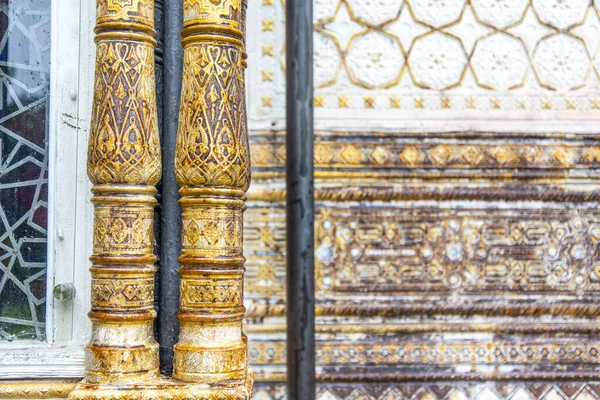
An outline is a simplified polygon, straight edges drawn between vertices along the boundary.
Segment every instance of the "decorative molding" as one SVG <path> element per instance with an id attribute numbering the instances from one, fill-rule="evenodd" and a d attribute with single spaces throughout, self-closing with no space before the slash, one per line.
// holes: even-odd
<path id="1" fill-rule="evenodd" d="M 351 341 L 317 341 L 315 357 L 317 365 L 326 366 L 342 365 L 347 369 L 351 366 L 377 365 L 380 369 L 387 365 L 400 366 L 428 365 L 431 369 L 435 366 L 478 365 L 550 365 L 554 366 L 572 364 L 587 366 L 600 363 L 600 342 L 582 342 L 577 338 L 551 338 L 543 343 L 536 342 L 535 338 L 518 336 L 508 341 L 500 339 L 489 341 L 480 340 L 460 341 L 444 338 L 443 342 L 438 342 L 434 339 L 430 342 L 425 341 L 423 337 L 402 336 L 379 340 L 375 343 L 359 339 Z M 252 364 L 286 364 L 286 341 L 259 341 L 255 340 L 249 344 L 249 356 Z M 406 372 L 412 372 L 410 368 Z"/>
<path id="2" fill-rule="evenodd" d="M 443 186 L 441 182 L 437 185 L 381 185 L 381 180 L 386 178 L 385 174 L 378 177 L 373 177 L 366 181 L 354 182 L 349 180 L 345 186 L 331 186 L 325 181 L 316 182 L 315 200 L 320 201 L 345 202 L 372 202 L 376 201 L 391 202 L 412 200 L 417 201 L 430 200 L 451 201 L 476 199 L 482 201 L 521 201 L 562 202 L 579 203 L 598 202 L 600 198 L 600 186 L 589 184 L 584 185 L 587 190 L 579 190 L 584 186 L 573 181 L 568 181 L 559 188 L 538 183 L 525 186 L 507 183 L 500 187 L 480 185 L 474 188 L 455 186 L 449 188 Z M 248 194 L 248 199 L 254 202 L 283 202 L 285 198 L 285 189 L 280 189 L 281 185 L 269 181 L 267 185 L 255 186 L 251 188 Z M 336 176 L 325 175 L 325 179 L 332 179 Z M 254 177 L 260 174 L 254 173 Z"/>
<path id="3" fill-rule="evenodd" d="M 468 322 L 430 322 L 418 323 L 391 321 L 384 323 L 367 323 L 363 324 L 345 323 L 332 322 L 325 318 L 321 318 L 314 328 L 318 334 L 345 334 L 389 335 L 412 334 L 453 333 L 476 333 L 515 334 L 579 333 L 590 334 L 600 333 L 600 326 L 594 323 L 580 322 L 559 322 L 549 323 L 527 322 L 517 322 L 509 324 L 494 322 L 480 324 Z M 251 319 L 245 325 L 245 331 L 249 334 L 278 334 L 286 332 L 286 324 L 270 324 L 266 322 L 258 324 Z"/>
<path id="4" fill-rule="evenodd" d="M 341 383 L 328 383 L 318 378 L 317 400 L 357 400 L 367 398 L 377 400 L 445 400 L 449 399 L 474 400 L 596 400 L 600 399 L 600 385 L 592 381 L 588 382 L 575 381 L 563 382 L 535 381 L 497 382 L 475 382 L 459 381 L 427 383 L 416 382 L 382 383 L 357 382 Z M 39 381 L 34 382 L 0 383 L 0 399 L 34 399 L 65 398 L 76 383 L 66 382 Z M 282 400 L 287 399 L 285 383 L 257 383 L 254 398 L 258 400 Z M 272 374 L 270 382 L 283 382 L 286 375 Z"/>
<path id="5" fill-rule="evenodd" d="M 527 299 L 522 299 L 499 303 L 492 300 L 487 302 L 466 301 L 454 302 L 450 304 L 442 302 L 447 297 L 435 297 L 423 299 L 408 296 L 405 300 L 385 301 L 379 300 L 376 305 L 371 301 L 356 302 L 340 301 L 329 301 L 315 307 L 315 315 L 320 316 L 378 318 L 419 317 L 428 318 L 443 316 L 498 317 L 521 317 L 525 315 L 537 317 L 549 316 L 569 318 L 595 318 L 600 317 L 600 306 L 596 305 L 595 297 L 585 298 L 581 300 L 568 300 L 542 301 L 534 302 Z M 261 304 L 257 302 L 247 304 L 247 319 L 260 319 L 268 316 L 281 317 L 286 315 L 286 306 L 279 301 L 279 297 L 274 299 L 280 303 L 272 305 Z"/>
<path id="6" fill-rule="evenodd" d="M 315 142 L 315 168 L 332 169 L 338 168 L 351 169 L 361 168 L 378 169 L 425 168 L 464 169 L 511 169 L 522 168 L 545 169 L 592 168 L 600 167 L 600 147 L 582 143 L 571 144 L 563 142 L 551 144 L 532 144 L 505 140 L 494 143 L 471 140 L 461 143 L 441 141 L 424 142 L 420 141 L 394 141 L 389 139 L 385 142 L 368 139 L 364 140 L 338 141 L 320 140 Z M 281 141 L 252 141 L 251 150 L 254 168 L 283 168 L 285 164 L 285 143 Z"/>
<path id="7" fill-rule="evenodd" d="M 508 170 L 504 169 L 488 170 L 467 170 L 413 169 L 383 170 L 342 170 L 316 170 L 314 175 L 318 182 L 322 181 L 351 180 L 363 182 L 367 181 L 371 184 L 383 181 L 392 183 L 396 180 L 402 180 L 411 183 L 417 181 L 443 183 L 449 180 L 469 180 L 481 181 L 483 186 L 487 185 L 498 186 L 499 182 L 515 185 L 519 183 L 533 184 L 552 188 L 558 180 L 563 180 L 567 183 L 579 182 L 583 188 L 588 188 L 591 183 L 600 176 L 600 171 L 595 169 L 581 170 L 570 169 L 566 170 L 536 170 L 526 169 L 522 170 L 516 169 Z M 257 180 L 265 180 L 282 179 L 286 176 L 282 168 L 277 170 L 253 172 L 253 177 Z"/>
<path id="8" fill-rule="evenodd" d="M 2 349 L 2 356 L 0 364 L 0 376 L 4 379 L 73 379 L 75 378 L 82 379 L 84 370 L 84 353 L 83 346 L 77 348 L 58 346 L 54 347 L 50 346 L 44 346 L 40 348 L 33 346 L 26 350 L 9 350 L 5 348 Z"/>
<path id="9" fill-rule="evenodd" d="M 0 399 L 40 399 L 67 398 L 69 394 L 75 387 L 77 383 L 73 381 L 14 381 L 6 382 L 0 381 Z"/>
<path id="10" fill-rule="evenodd" d="M 596 400 L 600 399 L 600 385 L 595 382 L 583 382 L 579 381 L 563 382 L 534 381 L 524 382 L 466 382 L 453 380 L 443 382 L 387 383 L 322 383 L 317 386 L 316 400 L 360 400 L 364 399 L 377 400 L 520 400 Z M 286 384 L 257 384 L 255 399 L 263 400 L 287 400 Z"/>

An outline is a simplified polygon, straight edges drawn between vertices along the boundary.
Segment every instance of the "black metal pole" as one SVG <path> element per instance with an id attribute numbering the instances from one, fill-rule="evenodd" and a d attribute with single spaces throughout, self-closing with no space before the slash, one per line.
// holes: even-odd
<path id="1" fill-rule="evenodd" d="M 154 0 L 155 11 L 154 12 L 154 24 L 157 34 L 156 38 L 157 42 L 154 55 L 155 67 L 156 96 L 157 106 L 157 113 L 160 141 L 163 141 L 162 131 L 163 95 L 164 86 L 163 81 L 163 30 L 164 26 L 163 21 L 163 0 Z M 159 259 L 157 265 L 160 272 L 161 232 L 161 207 L 156 206 L 154 216 L 154 253 Z M 158 272 L 155 276 L 154 309 L 160 315 L 160 277 Z M 160 324 L 158 320 L 155 320 L 154 329 L 155 340 L 159 340 L 160 334 Z M 161 201 L 162 182 L 157 185 L 158 193 L 156 197 L 160 205 Z"/>
<path id="2" fill-rule="evenodd" d="M 179 306 L 179 289 L 178 258 L 181 252 L 181 213 L 179 205 L 178 185 L 175 178 L 174 165 L 174 159 L 182 78 L 183 50 L 181 43 L 181 31 L 183 27 L 183 0 L 164 0 L 163 66 L 164 70 L 162 139 L 162 182 L 161 205 L 160 284 L 160 312 L 158 316 L 159 325 L 160 367 L 162 373 L 166 375 L 171 374 L 173 366 L 173 346 L 177 342 L 179 333 L 179 326 L 176 314 Z"/>
<path id="3" fill-rule="evenodd" d="M 313 124 L 313 45 L 312 41 L 313 29 L 312 0 L 287 0 L 286 5 L 286 79 L 287 84 L 286 183 L 287 190 L 286 207 L 287 242 L 287 372 L 288 394 L 290 400 L 311 400 L 315 398 L 315 345 L 314 322 L 314 241 Z"/>

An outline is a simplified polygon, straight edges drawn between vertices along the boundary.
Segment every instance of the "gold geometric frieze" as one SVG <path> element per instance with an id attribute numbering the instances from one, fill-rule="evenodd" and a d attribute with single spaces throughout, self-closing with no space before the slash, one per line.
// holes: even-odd
<path id="1" fill-rule="evenodd" d="M 197 307 L 238 307 L 242 306 L 242 282 L 239 278 L 239 276 L 234 279 L 227 279 L 227 276 L 223 277 L 218 277 L 214 276 L 209 279 L 188 279 L 182 282 L 182 290 L 181 308 L 185 309 Z"/>
<path id="2" fill-rule="evenodd" d="M 437 293 L 472 295 L 510 293 L 523 296 L 529 293 L 544 293 L 548 296 L 594 294 L 600 290 L 600 260 L 595 250 L 600 240 L 600 214 L 590 205 L 571 209 L 546 203 L 536 208 L 504 208 L 492 203 L 484 208 L 466 206 L 451 208 L 437 206 L 416 208 L 400 203 L 381 205 L 375 208 L 326 203 L 319 205 L 315 218 L 316 238 L 315 244 L 317 291 L 322 299 L 338 296 L 349 298 L 358 290 L 367 292 L 372 296 L 392 297 L 401 294 L 433 295 Z M 247 214 L 245 229 L 245 249 L 247 256 L 246 294 L 256 299 L 284 298 L 285 287 L 285 220 L 282 206 L 276 203 L 269 207 L 252 204 Z"/>
<path id="3" fill-rule="evenodd" d="M 154 279 L 150 272 L 146 278 L 138 277 L 127 279 L 115 280 L 111 278 L 100 279 L 95 277 L 92 281 L 92 296 L 91 300 L 92 304 L 95 308 L 113 308 L 127 309 L 141 307 L 149 307 L 153 306 L 154 298 Z"/>
<path id="4" fill-rule="evenodd" d="M 600 342 L 578 343 L 576 339 L 564 340 L 550 339 L 543 343 L 536 343 L 535 339 L 518 337 L 518 341 L 509 343 L 501 341 L 483 342 L 470 338 L 466 341 L 454 341 L 445 337 L 443 343 L 425 342 L 416 337 L 396 335 L 391 341 L 381 338 L 375 342 L 364 342 L 359 339 L 339 341 L 319 341 L 316 346 L 316 363 L 322 365 L 397 365 L 401 364 L 412 365 L 452 365 L 461 364 L 478 365 L 497 365 L 588 364 L 600 364 Z M 250 362 L 255 365 L 286 364 L 286 341 L 253 341 L 249 347 Z"/>
<path id="5" fill-rule="evenodd" d="M 465 143 L 445 142 L 439 139 L 432 143 L 396 141 L 390 138 L 386 142 L 376 141 L 368 137 L 364 140 L 340 141 L 320 140 L 315 143 L 314 152 L 315 168 L 371 168 L 375 169 L 396 168 L 429 168 L 470 169 L 475 168 L 498 169 L 532 168 L 539 169 L 596 168 L 600 163 L 600 147 L 581 143 L 571 144 L 561 143 L 549 144 L 519 143 L 507 141 L 497 142 L 471 140 Z M 282 168 L 285 163 L 285 143 L 273 140 L 256 140 L 251 142 L 251 151 L 254 168 Z"/>
<path id="6" fill-rule="evenodd" d="M 118 250 L 120 253 L 138 254 L 142 254 L 153 251 L 153 241 L 154 237 L 153 226 L 153 207 L 149 206 L 143 207 L 137 207 L 133 205 L 129 207 L 96 207 L 95 211 L 94 228 L 94 251 L 97 253 L 104 253 Z"/>
<path id="7" fill-rule="evenodd" d="M 573 380 L 569 382 L 530 381 L 502 382 L 469 382 L 401 383 L 362 382 L 344 383 L 318 383 L 316 400 L 456 400 L 560 400 L 600 400 L 600 384 Z M 74 383 L 41 382 L 25 381 L 18 383 L 0 383 L 0 399 L 25 399 L 66 398 Z M 285 383 L 257 383 L 253 399 L 258 400 L 287 400 L 287 391 Z M 173 399 L 178 399 L 177 394 L 172 391 Z"/>
<path id="8" fill-rule="evenodd" d="M 217 253 L 224 254 L 241 252 L 242 239 L 241 235 L 242 217 L 241 212 L 224 207 L 214 206 L 203 208 L 199 207 L 195 209 L 184 209 L 182 215 L 183 230 L 185 234 L 182 240 L 182 245 L 187 251 L 192 252 L 199 249 L 208 250 Z"/>
<path id="9" fill-rule="evenodd" d="M 69 394 L 76 386 L 76 382 L 67 380 L 55 381 L 30 380 L 26 381 L 0 381 L 0 399 L 40 399 L 67 398 Z"/>

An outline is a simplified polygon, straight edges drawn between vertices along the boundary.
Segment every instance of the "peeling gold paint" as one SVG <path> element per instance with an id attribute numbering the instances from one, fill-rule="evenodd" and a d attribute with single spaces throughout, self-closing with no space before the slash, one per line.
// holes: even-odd
<path id="1" fill-rule="evenodd" d="M 68 381 L 21 381 L 17 382 L 9 381 L 4 382 L 0 382 L 0 399 L 42 399 L 63 398 L 67 398 L 68 394 L 74 389 L 77 384 L 76 382 Z"/>
<path id="2" fill-rule="evenodd" d="M 245 208 L 245 195 L 250 183 L 250 155 L 248 141 L 245 96 L 245 81 L 246 55 L 244 45 L 244 33 L 246 3 L 232 0 L 217 2 L 202 2 L 203 14 L 193 12 L 194 0 L 185 0 L 184 5 L 184 63 L 180 113 L 176 152 L 176 175 L 180 187 L 182 214 L 181 296 L 179 318 L 181 328 L 179 341 L 175 346 L 174 379 L 201 384 L 225 384 L 237 386 L 250 393 L 246 337 L 242 332 L 242 320 L 244 316 L 243 295 L 242 214 Z M 219 14 L 218 22 L 212 17 Z"/>
<path id="3" fill-rule="evenodd" d="M 242 304 L 243 257 L 242 252 L 242 214 L 244 207 L 244 194 L 250 183 L 249 153 L 247 139 L 244 71 L 246 64 L 243 40 L 246 4 L 241 0 L 211 1 L 185 0 L 184 5 L 186 17 L 184 32 L 185 63 L 180 130 L 177 151 L 177 178 L 182 185 L 183 231 L 181 333 L 176 351 L 175 376 L 190 383 L 160 377 L 158 347 L 153 334 L 155 257 L 153 253 L 153 223 L 156 188 L 161 171 L 154 74 L 153 0 L 98 0 L 96 75 L 88 155 L 88 175 L 93 184 L 94 240 L 91 271 L 92 275 L 92 336 L 86 350 L 84 379 L 68 396 L 73 400 L 110 399 L 249 399 L 252 388 L 252 374 L 248 372 L 247 344 L 241 326 L 245 309 Z M 208 77 L 206 86 L 198 87 L 197 78 Z M 61 386 L 51 393 L 65 395 L 67 387 Z"/>

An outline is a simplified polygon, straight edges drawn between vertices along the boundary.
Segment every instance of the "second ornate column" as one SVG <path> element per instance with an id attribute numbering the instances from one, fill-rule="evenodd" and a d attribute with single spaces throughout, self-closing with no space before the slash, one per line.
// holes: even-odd
<path id="1" fill-rule="evenodd" d="M 247 131 L 244 72 L 246 67 L 244 46 L 245 0 L 185 0 L 183 37 L 184 55 L 183 80 L 176 153 L 176 176 L 180 186 L 182 217 L 181 294 L 179 318 L 181 328 L 179 341 L 175 348 L 174 378 L 182 381 L 215 385 L 249 385 L 246 340 L 242 332 L 242 321 L 245 311 L 243 304 L 243 264 L 245 260 L 242 254 L 243 214 L 245 197 L 250 181 L 250 164 Z"/>

